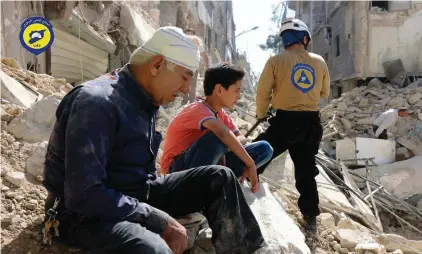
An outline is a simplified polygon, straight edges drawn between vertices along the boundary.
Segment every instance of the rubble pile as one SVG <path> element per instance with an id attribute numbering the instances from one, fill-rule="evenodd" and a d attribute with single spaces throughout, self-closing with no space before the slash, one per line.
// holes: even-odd
<path id="1" fill-rule="evenodd" d="M 56 79 L 53 77 L 46 74 L 38 74 L 31 71 L 21 69 L 15 60 L 6 59 L 2 59 L 1 66 L 1 70 L 9 76 L 15 79 L 25 85 L 30 87 L 37 92 L 43 95 L 43 96 L 47 96 L 54 93 L 64 91 L 62 92 L 66 93 L 72 89 L 71 85 L 67 83 L 65 79 Z"/>
<path id="2" fill-rule="evenodd" d="M 328 106 L 321 111 L 321 115 L 324 128 L 324 138 L 338 139 L 360 137 L 373 137 L 372 130 L 372 123 L 378 116 L 388 109 L 395 108 L 405 107 L 410 111 L 410 116 L 405 118 L 399 117 L 395 126 L 389 129 L 391 139 L 397 140 L 403 147 L 396 150 L 402 154 L 408 154 L 409 150 L 413 153 L 421 153 L 417 147 L 422 148 L 422 87 L 396 89 L 389 84 L 384 84 L 375 79 L 367 86 L 358 87 L 350 91 L 343 94 L 340 98 L 332 100 Z M 410 153 L 407 157 L 411 157 Z"/>

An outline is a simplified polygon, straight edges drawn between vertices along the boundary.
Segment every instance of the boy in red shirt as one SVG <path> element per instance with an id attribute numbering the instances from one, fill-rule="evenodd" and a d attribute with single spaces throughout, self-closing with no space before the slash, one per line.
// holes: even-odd
<path id="1" fill-rule="evenodd" d="M 180 171 L 199 166 L 222 164 L 232 169 L 235 175 L 243 180 L 248 177 L 252 185 L 252 191 L 256 192 L 258 184 L 256 169 L 268 162 L 272 156 L 273 150 L 268 142 L 262 141 L 246 144 L 246 139 L 239 131 L 230 117 L 223 111 L 223 107 L 231 109 L 240 97 L 241 80 L 244 76 L 244 71 L 235 66 L 226 63 L 207 69 L 205 74 L 204 85 L 205 100 L 197 100 L 181 110 L 169 124 L 164 144 L 164 149 L 161 161 L 161 172 L 165 174 Z"/>

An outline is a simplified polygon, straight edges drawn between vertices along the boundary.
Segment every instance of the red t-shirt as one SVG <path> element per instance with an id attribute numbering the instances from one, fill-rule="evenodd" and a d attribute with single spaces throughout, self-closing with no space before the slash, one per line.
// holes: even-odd
<path id="1" fill-rule="evenodd" d="M 202 126 L 204 122 L 210 119 L 218 119 L 224 123 L 233 133 L 237 134 L 238 130 L 231 117 L 222 110 L 215 112 L 203 101 L 196 101 L 180 111 L 170 123 L 168 127 L 166 136 L 164 143 L 163 155 L 161 159 L 161 173 L 167 174 L 174 157 L 182 153 L 192 145 L 197 140 L 203 135 L 209 131 Z"/>

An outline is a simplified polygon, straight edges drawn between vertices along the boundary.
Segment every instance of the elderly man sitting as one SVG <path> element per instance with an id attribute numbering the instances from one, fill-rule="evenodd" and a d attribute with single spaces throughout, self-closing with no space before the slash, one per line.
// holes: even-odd
<path id="1" fill-rule="evenodd" d="M 246 202 L 239 184 L 231 170 L 222 166 L 206 166 L 157 177 L 155 165 L 156 156 L 162 137 L 155 129 L 156 115 L 159 106 L 173 101 L 179 92 L 188 93 L 192 76 L 198 67 L 199 59 L 198 47 L 180 29 L 173 27 L 164 27 L 157 30 L 152 37 L 133 53 L 129 63 L 120 70 L 105 75 L 74 88 L 61 102 L 56 112 L 57 120 L 49 141 L 45 164 L 44 185 L 49 193 L 46 203 L 46 223 L 59 221 L 60 239 L 97 252 L 122 253 L 182 253 L 187 247 L 186 229 L 173 218 L 195 212 L 203 211 L 213 232 L 213 243 L 217 253 L 251 253 L 265 245 L 259 226 Z"/>

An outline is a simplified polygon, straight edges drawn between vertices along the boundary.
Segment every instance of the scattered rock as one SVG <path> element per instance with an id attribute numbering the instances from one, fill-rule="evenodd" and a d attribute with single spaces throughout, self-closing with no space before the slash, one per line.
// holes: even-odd
<path id="1" fill-rule="evenodd" d="M 363 254 L 368 252 L 378 254 L 387 254 L 385 247 L 376 243 L 361 243 L 357 245 L 355 249 L 358 254 Z"/>
<path id="2" fill-rule="evenodd" d="M 390 254 L 404 254 L 402 250 L 400 249 L 398 249 L 394 251 Z"/>
<path id="3" fill-rule="evenodd" d="M 15 221 L 15 217 L 14 215 L 11 215 L 4 217 L 1 222 L 3 227 L 4 224 L 4 226 L 8 226 L 14 223 Z"/>
<path id="4" fill-rule="evenodd" d="M 422 241 L 409 240 L 401 236 L 393 234 L 382 234 L 380 235 L 375 237 L 376 242 L 381 245 L 383 245 L 386 247 L 387 251 L 394 251 L 398 249 L 402 250 L 403 252 L 407 254 L 407 253 L 414 254 L 422 252 Z"/>
<path id="5" fill-rule="evenodd" d="M 345 118 L 340 118 L 340 120 L 344 126 L 346 130 L 350 130 L 352 127 L 352 125 L 350 121 Z"/>
<path id="6" fill-rule="evenodd" d="M 340 248 L 340 253 L 344 254 L 348 254 L 349 252 L 350 251 L 346 248 Z"/>
<path id="7" fill-rule="evenodd" d="M 344 111 L 347 109 L 347 104 L 343 102 L 340 102 L 337 106 L 338 111 L 339 110 Z"/>
<path id="8" fill-rule="evenodd" d="M 9 191 L 5 193 L 5 196 L 8 198 L 14 198 L 17 194 L 18 193 L 11 191 Z"/>
<path id="9" fill-rule="evenodd" d="M 337 243 L 333 245 L 333 249 L 336 251 L 340 251 L 341 247 L 341 245 Z"/>
<path id="10" fill-rule="evenodd" d="M 62 94 L 54 94 L 35 103 L 22 114 L 11 121 L 8 126 L 8 130 L 12 133 L 18 138 L 22 138 L 24 141 L 31 142 L 40 142 L 49 139 L 51 132 L 56 120 L 55 112 L 57 107 L 62 99 Z"/>
<path id="11" fill-rule="evenodd" d="M 327 229 L 336 229 L 335 220 L 332 214 L 328 213 L 321 213 L 319 216 L 321 221 L 321 225 Z"/>
<path id="12" fill-rule="evenodd" d="M 45 157 L 47 150 L 48 143 L 47 141 L 43 141 L 38 144 L 35 147 L 32 154 L 28 159 L 26 165 L 26 169 L 28 173 L 35 177 L 42 176 L 44 171 L 44 165 Z"/>
<path id="13" fill-rule="evenodd" d="M 362 243 L 371 243 L 375 241 L 370 233 L 369 229 L 354 221 L 350 219 L 341 219 L 338 224 L 336 229 L 336 234 L 335 236 L 340 242 L 341 247 L 350 249 L 355 248 L 357 244 Z"/>
<path id="14" fill-rule="evenodd" d="M 22 185 L 23 181 L 25 178 L 25 174 L 22 172 L 9 172 L 5 175 L 5 179 L 9 182 L 13 184 L 18 187 L 20 187 Z"/>
<path id="15" fill-rule="evenodd" d="M 420 99 L 421 101 L 422 95 L 422 93 L 417 93 L 412 95 L 408 98 L 408 102 L 411 104 L 414 104 L 418 102 Z"/>

